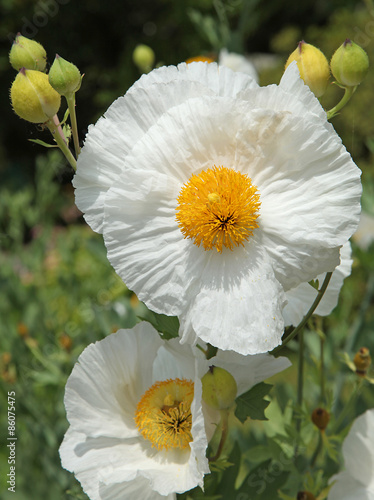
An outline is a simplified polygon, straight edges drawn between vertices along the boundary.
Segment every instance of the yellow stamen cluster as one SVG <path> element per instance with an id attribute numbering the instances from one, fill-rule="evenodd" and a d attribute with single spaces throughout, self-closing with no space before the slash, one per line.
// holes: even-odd
<path id="1" fill-rule="evenodd" d="M 203 171 L 198 175 L 193 175 L 187 183 L 183 186 L 177 199 L 178 203 L 176 219 L 185 238 L 191 238 L 197 246 L 203 245 L 205 250 L 210 250 L 214 247 L 221 253 L 224 246 L 232 250 L 234 246 L 244 245 L 244 241 L 253 234 L 253 230 L 258 227 L 257 219 L 259 215 L 260 197 L 256 187 L 248 176 L 232 169 L 214 166 L 213 168 Z"/>
<path id="2" fill-rule="evenodd" d="M 178 378 L 155 383 L 145 392 L 137 406 L 135 418 L 135 422 L 139 430 L 143 437 L 151 442 L 153 446 L 162 449 L 178 448 L 183 449 L 188 448 L 189 444 L 192 440 L 191 430 L 192 424 L 191 404 L 193 399 L 194 391 L 194 385 L 192 381 Z"/>

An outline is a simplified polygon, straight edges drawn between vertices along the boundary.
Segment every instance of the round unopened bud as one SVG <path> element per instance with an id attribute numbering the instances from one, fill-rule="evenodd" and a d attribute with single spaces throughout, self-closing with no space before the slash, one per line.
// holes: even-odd
<path id="1" fill-rule="evenodd" d="M 46 67 L 46 52 L 43 46 L 39 43 L 33 40 L 27 38 L 18 33 L 14 41 L 9 54 L 9 59 L 12 67 L 18 71 L 23 67 L 28 69 L 44 71 Z"/>
<path id="2" fill-rule="evenodd" d="M 329 422 L 330 418 L 330 414 L 325 409 L 321 408 L 316 408 L 312 413 L 311 419 L 315 426 L 322 431 L 325 430 Z"/>
<path id="3" fill-rule="evenodd" d="M 348 39 L 346 39 L 344 43 L 336 50 L 331 59 L 330 65 L 332 73 L 339 84 L 347 87 L 351 87 L 359 85 L 365 77 L 369 68 L 369 59 L 367 54 L 360 46 Z"/>
<path id="4" fill-rule="evenodd" d="M 47 75 L 39 71 L 29 70 L 22 68 L 13 82 L 10 93 L 11 100 L 13 108 L 16 114 L 27 121 L 34 123 L 44 123 L 53 117 L 59 110 L 61 99 L 60 95 L 50 86 Z"/>
<path id="5" fill-rule="evenodd" d="M 291 62 L 296 61 L 300 72 L 300 76 L 309 87 L 314 94 L 318 97 L 322 96 L 326 91 L 330 75 L 329 64 L 324 54 L 316 47 L 303 41 L 300 41 L 297 48 L 290 55 L 286 63 L 285 68 L 287 68 Z"/>
<path id="6" fill-rule="evenodd" d="M 221 410 L 230 408 L 234 403 L 237 393 L 237 385 L 233 376 L 226 370 L 222 368 L 214 366 L 210 366 L 208 371 L 202 378 L 202 397 L 206 404 L 215 409 Z"/>
<path id="7" fill-rule="evenodd" d="M 311 493 L 307 491 L 299 491 L 297 495 L 297 500 L 315 500 L 315 496 Z"/>
<path id="8" fill-rule="evenodd" d="M 367 371 L 371 364 L 371 358 L 369 349 L 365 347 L 361 347 L 354 357 L 353 362 L 356 368 L 356 374 L 362 377 L 366 375 Z"/>
<path id="9" fill-rule="evenodd" d="M 149 72 L 152 68 L 155 61 L 155 54 L 151 47 L 143 44 L 135 46 L 132 57 L 134 62 L 139 69 L 144 72 Z"/>
<path id="10" fill-rule="evenodd" d="M 81 82 L 82 78 L 79 70 L 74 64 L 67 61 L 61 57 L 57 53 L 55 59 L 50 69 L 49 74 L 49 83 L 59 94 L 65 96 L 77 92 L 81 86 Z"/>

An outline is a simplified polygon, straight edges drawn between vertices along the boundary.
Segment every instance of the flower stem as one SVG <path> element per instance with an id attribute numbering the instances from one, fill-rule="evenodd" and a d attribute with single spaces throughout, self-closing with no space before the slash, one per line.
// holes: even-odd
<path id="1" fill-rule="evenodd" d="M 344 87 L 345 92 L 342 99 L 341 100 L 337 105 L 327 112 L 327 118 L 328 120 L 335 116 L 348 102 L 357 88 L 357 86 L 353 86 L 355 87 Z"/>
<path id="2" fill-rule="evenodd" d="M 65 96 L 67 101 L 70 116 L 72 131 L 73 138 L 76 157 L 78 157 L 80 150 L 77 123 L 75 108 L 75 93 L 72 93 Z"/>
<path id="3" fill-rule="evenodd" d="M 310 462 L 311 467 L 314 467 L 318 457 L 322 449 L 323 440 L 322 437 L 323 430 L 320 430 L 318 440 L 317 445 L 311 459 L 311 464 Z"/>
<path id="4" fill-rule="evenodd" d="M 76 161 L 74 157 L 68 147 L 65 141 L 64 141 L 59 133 L 58 128 L 55 123 L 51 120 L 49 120 L 46 124 L 58 146 L 74 170 L 76 170 Z"/>
<path id="5" fill-rule="evenodd" d="M 326 290 L 332 276 L 332 272 L 327 272 L 322 287 L 318 291 L 317 296 L 309 310 L 297 327 L 292 330 L 287 337 L 283 340 L 282 344 L 274 349 L 271 353 L 273 355 L 277 353 L 301 331 L 304 327 L 318 306 Z"/>
<path id="6" fill-rule="evenodd" d="M 350 412 L 353 408 L 356 402 L 356 401 L 360 394 L 363 386 L 363 379 L 359 379 L 357 382 L 355 387 L 350 397 L 340 413 L 338 418 L 335 423 L 330 432 L 331 435 L 337 434 L 345 418 Z"/>
<path id="7" fill-rule="evenodd" d="M 302 407 L 303 397 L 304 373 L 304 337 L 303 332 L 300 332 L 299 339 L 299 353 L 298 366 L 297 389 L 297 406 L 300 412 Z M 300 434 L 302 419 L 301 413 L 296 417 L 296 432 L 299 439 Z M 295 446 L 294 453 L 295 458 L 298 453 L 298 441 Z"/>
<path id="8" fill-rule="evenodd" d="M 228 422 L 230 410 L 228 409 L 222 409 L 224 410 L 220 410 L 221 418 L 221 437 L 216 454 L 212 457 L 209 458 L 209 462 L 214 462 L 218 460 L 221 454 L 228 435 L 228 431 L 229 427 Z"/>

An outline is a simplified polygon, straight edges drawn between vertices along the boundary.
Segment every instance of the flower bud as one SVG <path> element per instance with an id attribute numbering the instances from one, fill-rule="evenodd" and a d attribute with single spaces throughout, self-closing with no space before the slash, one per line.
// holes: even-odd
<path id="1" fill-rule="evenodd" d="M 44 123 L 53 117 L 59 110 L 61 99 L 59 94 L 50 86 L 47 75 L 39 71 L 29 70 L 22 68 L 13 82 L 10 93 L 11 100 L 13 108 L 16 114 L 27 121 L 34 123 Z"/>
<path id="2" fill-rule="evenodd" d="M 351 87 L 359 85 L 365 77 L 369 68 L 369 60 L 367 54 L 360 46 L 348 39 L 346 39 L 344 43 L 336 50 L 331 59 L 330 65 L 332 73 L 339 84 L 347 87 Z"/>
<path id="3" fill-rule="evenodd" d="M 143 44 L 135 46 L 132 57 L 134 62 L 139 69 L 143 72 L 149 72 L 152 68 L 155 61 L 155 56 L 154 52 L 151 47 Z"/>
<path id="4" fill-rule="evenodd" d="M 49 74 L 49 83 L 59 94 L 65 96 L 74 93 L 78 91 L 81 85 L 81 80 L 82 78 L 79 70 L 74 64 L 67 61 L 61 57 L 57 53 L 55 59 L 50 69 Z"/>
<path id="5" fill-rule="evenodd" d="M 210 366 L 208 371 L 202 378 L 202 397 L 206 404 L 215 409 L 220 410 L 230 408 L 234 403 L 237 393 L 237 385 L 233 376 L 226 370 L 222 368 L 214 366 Z"/>
<path id="6" fill-rule="evenodd" d="M 300 72 L 300 76 L 309 87 L 314 94 L 318 97 L 322 96 L 326 91 L 330 75 L 329 64 L 324 54 L 319 49 L 308 43 L 301 41 L 295 51 L 291 53 L 286 63 L 285 68 L 287 68 L 292 61 L 296 61 Z"/>
<path id="7" fill-rule="evenodd" d="M 312 413 L 311 419 L 315 426 L 323 432 L 326 428 L 328 424 L 330 419 L 330 415 L 325 409 L 321 408 L 316 408 Z"/>
<path id="8" fill-rule="evenodd" d="M 299 491 L 297 495 L 297 500 L 315 500 L 315 496 L 311 493 L 306 491 Z"/>
<path id="9" fill-rule="evenodd" d="M 18 33 L 14 41 L 9 54 L 9 59 L 12 67 L 18 71 L 23 67 L 28 69 L 44 71 L 46 66 L 46 52 L 41 44 L 33 40 L 27 38 Z"/>
<path id="10" fill-rule="evenodd" d="M 359 350 L 355 355 L 353 361 L 354 364 L 356 368 L 356 374 L 364 378 L 366 374 L 368 369 L 371 364 L 371 358 L 369 349 L 365 347 L 363 347 L 359 349 Z"/>

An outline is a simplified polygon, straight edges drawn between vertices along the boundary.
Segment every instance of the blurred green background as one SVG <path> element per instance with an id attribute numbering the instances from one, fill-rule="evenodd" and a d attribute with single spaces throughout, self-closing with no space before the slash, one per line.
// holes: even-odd
<path id="1" fill-rule="evenodd" d="M 153 48 L 158 64 L 176 64 L 201 53 L 216 56 L 222 47 L 256 57 L 261 84 L 278 83 L 287 57 L 301 39 L 318 46 L 330 60 L 335 49 L 348 37 L 365 48 L 374 62 L 374 9 L 369 2 L 308 0 L 304 2 L 244 0 L 151 0 L 105 2 L 98 0 L 0 0 L 1 17 L 0 28 L 0 177 L 0 285 L 1 289 L 0 312 L 0 497 L 17 500 L 85 498 L 73 476 L 60 467 L 58 448 L 67 427 L 63 402 L 64 385 L 79 354 L 87 345 L 122 327 L 132 327 L 146 312 L 145 308 L 117 277 L 107 261 L 102 239 L 87 227 L 75 206 L 71 181 L 73 172 L 58 151 L 45 149 L 26 140 L 32 138 L 49 139 L 47 134 L 38 127 L 21 120 L 12 112 L 8 96 L 15 73 L 7 61 L 11 42 L 17 32 L 43 43 L 50 65 L 56 53 L 75 63 L 85 75 L 77 99 L 78 126 L 82 140 L 89 124 L 96 121 L 114 99 L 123 94 L 141 74 L 131 59 L 136 44 L 145 43 Z M 330 317 L 322 322 L 322 328 L 329 333 L 325 347 L 327 383 L 333 383 L 341 372 L 346 383 L 335 408 L 348 396 L 353 379 L 338 356 L 346 348 L 351 355 L 363 344 L 373 350 L 374 315 L 371 307 L 374 282 L 374 249 L 363 250 L 354 244 L 354 263 L 352 276 L 347 279 L 338 307 Z M 347 148 L 363 172 L 363 207 L 374 216 L 374 115 L 373 92 L 374 72 L 370 69 L 369 75 L 344 110 L 332 122 Z M 7 452 L 5 448 L 7 391 L 16 391 L 17 479 L 16 493 L 6 493 Z M 277 380 L 271 395 L 274 401 L 272 413 L 279 420 L 287 411 L 287 403 L 295 399 L 295 369 Z M 306 359 L 310 397 L 310 412 L 318 402 L 314 383 L 318 367 L 318 345 L 311 335 Z M 274 429 L 256 425 L 242 440 L 242 448 L 264 445 Z M 328 109 L 335 105 L 342 95 L 341 90 L 332 84 L 320 102 Z M 374 405 L 372 391 L 366 387 L 357 404 L 357 414 Z M 256 456 L 246 452 L 243 467 L 256 465 Z M 327 465 L 333 473 L 337 466 L 332 462 Z M 313 321 L 308 328 L 317 328 Z M 293 356 L 293 346 L 287 352 Z"/>

